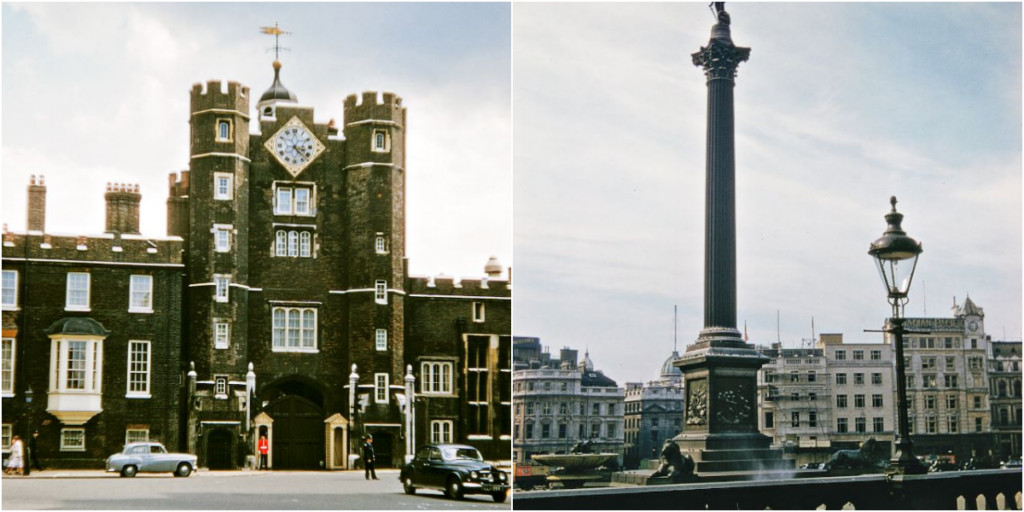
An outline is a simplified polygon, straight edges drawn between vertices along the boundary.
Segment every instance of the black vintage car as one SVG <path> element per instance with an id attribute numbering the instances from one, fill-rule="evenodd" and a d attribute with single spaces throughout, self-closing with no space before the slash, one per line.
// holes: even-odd
<path id="1" fill-rule="evenodd" d="M 412 461 L 402 467 L 399 477 L 407 494 L 414 494 L 417 489 L 433 489 L 443 491 L 449 498 L 460 499 L 467 494 L 488 494 L 497 502 L 503 502 L 507 499 L 510 487 L 509 475 L 484 461 L 478 450 L 469 445 L 443 444 L 432 444 L 420 447 Z"/>

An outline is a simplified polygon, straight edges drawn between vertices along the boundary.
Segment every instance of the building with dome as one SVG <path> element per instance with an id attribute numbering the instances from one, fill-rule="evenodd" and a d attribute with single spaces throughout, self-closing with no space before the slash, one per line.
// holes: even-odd
<path id="1" fill-rule="evenodd" d="M 553 358 L 538 338 L 516 337 L 514 341 L 514 382 L 513 386 L 514 408 L 513 459 L 517 462 L 529 461 L 536 454 L 568 453 L 578 441 L 589 440 L 595 452 L 622 454 L 624 437 L 623 406 L 624 390 L 595 366 L 587 350 L 578 362 L 578 351 L 566 347 L 561 350 L 558 358 Z"/>
<path id="2" fill-rule="evenodd" d="M 658 378 L 646 383 L 627 383 L 625 391 L 625 418 L 624 463 L 626 468 L 646 468 L 643 462 L 647 460 L 658 460 L 662 443 L 681 432 L 685 398 L 683 384 L 682 371 L 672 363 L 680 357 L 678 351 L 674 351 L 662 364 Z"/>
<path id="3" fill-rule="evenodd" d="M 458 442 L 474 445 L 490 460 L 507 460 L 511 445 L 511 281 L 497 257 L 481 263 L 485 274 L 474 280 L 410 275 L 406 247 L 406 142 L 406 107 L 395 93 L 366 92 L 344 98 L 344 122 L 317 123 L 312 106 L 300 104 L 298 95 L 283 85 L 281 62 L 273 62 L 273 84 L 258 97 L 255 120 L 250 118 L 251 89 L 237 82 L 197 82 L 190 92 L 190 154 L 188 169 L 169 175 L 167 237 L 139 234 L 139 186 L 107 184 L 107 227 L 101 236 L 66 236 L 45 231 L 46 188 L 42 177 L 30 183 L 28 229 L 23 233 L 3 232 L 3 440 L 39 428 L 42 463 L 50 467 L 95 467 L 130 440 L 159 440 L 171 448 L 197 454 L 201 468 L 239 468 L 250 462 L 258 435 L 268 436 L 272 469 L 346 469 L 363 435 L 373 435 L 378 467 L 396 467 L 419 443 Z"/>

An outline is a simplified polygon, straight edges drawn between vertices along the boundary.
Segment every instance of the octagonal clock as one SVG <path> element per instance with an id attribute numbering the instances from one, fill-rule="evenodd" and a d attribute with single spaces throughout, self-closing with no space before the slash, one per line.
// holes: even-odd
<path id="1" fill-rule="evenodd" d="M 294 178 L 300 173 L 315 159 L 324 151 L 325 147 L 297 117 L 293 117 L 272 136 L 268 139 L 264 146 Z"/>

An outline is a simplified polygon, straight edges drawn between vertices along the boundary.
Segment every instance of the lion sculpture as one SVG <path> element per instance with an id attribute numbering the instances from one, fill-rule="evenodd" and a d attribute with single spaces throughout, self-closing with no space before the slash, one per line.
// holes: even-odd
<path id="1" fill-rule="evenodd" d="M 656 472 L 651 475 L 651 477 L 667 477 L 675 482 L 683 481 L 692 478 L 695 467 L 693 459 L 689 455 L 683 456 L 678 445 L 670 439 L 667 439 L 662 447 L 660 457 L 660 464 Z"/>
<path id="2" fill-rule="evenodd" d="M 870 438 L 863 442 L 858 450 L 840 450 L 834 453 L 827 466 L 830 469 L 846 469 L 869 468 L 883 467 L 885 462 L 884 457 L 878 453 L 878 446 L 875 438 Z"/>

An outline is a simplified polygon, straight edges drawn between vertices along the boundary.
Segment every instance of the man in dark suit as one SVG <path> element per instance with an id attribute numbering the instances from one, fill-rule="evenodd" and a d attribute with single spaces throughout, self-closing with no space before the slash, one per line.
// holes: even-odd
<path id="1" fill-rule="evenodd" d="M 378 480 L 376 475 L 374 466 L 375 458 L 375 454 L 372 442 L 373 440 L 371 435 L 366 435 L 364 444 L 362 449 L 363 451 L 363 457 L 365 469 L 365 477 L 368 481 L 372 478 L 374 480 Z"/>
<path id="2" fill-rule="evenodd" d="M 31 465 L 31 469 L 42 471 L 42 468 L 38 460 L 37 447 L 37 440 L 39 436 L 39 432 L 37 429 L 33 434 L 28 443 L 29 449 L 29 455 L 30 463 L 25 464 L 27 466 Z"/>

